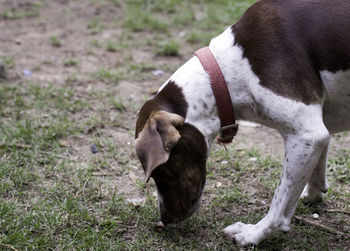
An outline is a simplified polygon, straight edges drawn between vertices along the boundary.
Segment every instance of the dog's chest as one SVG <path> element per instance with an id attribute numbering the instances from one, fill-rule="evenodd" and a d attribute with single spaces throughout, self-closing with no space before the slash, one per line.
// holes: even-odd
<path id="1" fill-rule="evenodd" d="M 335 132 L 347 130 L 350 130 L 350 70 L 345 71 L 341 71 L 333 73 L 326 71 L 321 71 L 321 76 L 326 92 L 326 98 L 323 111 L 324 113 L 324 122 L 326 126 L 331 132 Z"/>

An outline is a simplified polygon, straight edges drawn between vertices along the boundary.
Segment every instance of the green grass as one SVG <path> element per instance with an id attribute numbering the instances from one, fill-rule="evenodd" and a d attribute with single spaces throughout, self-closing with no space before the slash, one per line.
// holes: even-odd
<path id="1" fill-rule="evenodd" d="M 107 43 L 106 50 L 110 52 L 116 52 L 117 50 L 117 45 L 116 43 L 112 41 L 108 41 Z"/>
<path id="2" fill-rule="evenodd" d="M 107 70 L 102 68 L 99 70 L 94 74 L 96 79 L 106 83 L 109 83 L 118 84 L 119 80 L 120 80 L 120 76 L 119 75 L 114 73 L 110 70 Z"/>
<path id="3" fill-rule="evenodd" d="M 61 47 L 62 44 L 60 39 L 56 36 L 52 36 L 51 39 L 51 45 L 54 47 Z"/>
<path id="4" fill-rule="evenodd" d="M 90 30 L 92 34 L 94 34 L 102 32 L 105 27 L 104 23 L 103 23 L 99 17 L 97 17 L 93 19 L 86 25 L 88 26 L 86 26 L 88 30 Z"/>
<path id="5" fill-rule="evenodd" d="M 5 19 L 16 20 L 14 19 L 33 18 L 38 17 L 40 14 L 40 10 L 43 6 L 42 1 L 33 1 L 33 3 L 29 3 L 24 5 L 18 5 L 17 7 L 13 8 L 7 8 L 5 7 L 0 13 L 1 17 Z"/>
<path id="6" fill-rule="evenodd" d="M 73 75 L 68 76 L 65 81 L 68 85 L 69 84 L 75 83 L 79 81 L 79 79 L 76 74 L 71 74 Z"/>
<path id="7" fill-rule="evenodd" d="M 2 60 L 1 60 L 4 65 L 5 67 L 6 65 L 6 68 L 10 69 L 14 67 L 15 65 L 15 63 L 14 56 L 10 56 L 8 57 L 3 57 Z"/>
<path id="8" fill-rule="evenodd" d="M 165 43 L 161 43 L 156 51 L 156 55 L 161 56 L 178 56 L 179 54 L 179 47 L 180 47 L 178 43 L 172 40 Z"/>
<path id="9" fill-rule="evenodd" d="M 139 5 L 135 5 L 135 6 L 130 7 L 127 12 L 127 16 L 124 22 L 124 27 L 130 29 L 130 30 L 135 32 L 146 31 L 151 31 L 166 32 L 168 28 L 169 24 L 168 23 L 157 18 L 151 13 L 146 10 L 139 7 Z"/>
<path id="10" fill-rule="evenodd" d="M 186 39 L 186 41 L 192 44 L 194 44 L 198 43 L 202 41 L 202 37 L 200 33 L 199 35 L 199 33 L 195 31 L 191 31 L 191 32 L 187 34 Z"/>
<path id="11" fill-rule="evenodd" d="M 77 65 L 78 63 L 76 59 L 71 58 L 66 60 L 63 62 L 63 65 L 66 67 L 73 67 Z"/>
<path id="12" fill-rule="evenodd" d="M 111 102 L 114 108 L 120 111 L 122 111 L 126 110 L 126 107 L 123 102 L 122 99 L 117 99 L 113 98 L 112 97 Z"/>
<path id="13" fill-rule="evenodd" d="M 90 45 L 97 48 L 101 48 L 102 47 L 102 43 L 98 40 L 94 39 L 96 40 L 92 40 L 90 43 Z"/>

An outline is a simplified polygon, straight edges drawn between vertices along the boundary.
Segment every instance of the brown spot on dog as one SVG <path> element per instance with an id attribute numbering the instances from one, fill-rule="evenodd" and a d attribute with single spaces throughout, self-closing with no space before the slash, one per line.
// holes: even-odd
<path id="1" fill-rule="evenodd" d="M 350 68 L 350 1 L 337 0 L 301 1 L 295 0 L 283 1 L 261 0 L 248 9 L 240 20 L 231 27 L 235 37 L 235 43 L 243 48 L 243 56 L 248 59 L 255 74 L 259 77 L 261 85 L 268 88 L 279 95 L 301 101 L 306 104 L 317 102 L 323 97 L 324 91 L 319 71 L 326 70 L 333 72 Z"/>
<path id="2" fill-rule="evenodd" d="M 162 110 L 177 114 L 184 118 L 186 118 L 187 111 L 188 105 L 186 101 L 181 88 L 177 86 L 174 82 L 170 81 L 154 98 L 146 102 L 142 107 L 139 113 L 139 116 L 136 123 L 135 138 L 137 138 L 139 133 L 143 128 L 152 112 L 154 112 Z"/>

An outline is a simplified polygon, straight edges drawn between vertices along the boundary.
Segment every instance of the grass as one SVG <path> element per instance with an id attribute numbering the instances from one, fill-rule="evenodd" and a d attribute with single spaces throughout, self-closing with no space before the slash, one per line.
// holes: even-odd
<path id="1" fill-rule="evenodd" d="M 39 16 L 40 14 L 40 10 L 43 6 L 42 1 L 33 1 L 33 3 L 29 3 L 24 5 L 20 5 L 14 8 L 5 8 L 1 10 L 0 14 L 2 18 L 11 20 L 29 18 L 35 18 Z"/>
<path id="2" fill-rule="evenodd" d="M 87 1 L 77 0 L 61 4 L 51 1 L 39 2 L 37 15 L 29 15 L 21 4 L 14 11 L 7 4 L 2 11 L 2 17 L 8 19 L 3 29 L 14 37 L 18 34 L 27 34 L 26 25 L 33 25 L 27 19 L 31 16 L 32 20 L 38 27 L 47 21 L 54 26 L 59 19 L 59 26 L 75 32 L 60 33 L 60 37 L 52 36 L 52 31 L 43 34 L 43 40 L 34 42 L 40 47 L 39 53 L 35 46 L 31 49 L 41 56 L 35 57 L 23 48 L 21 56 L 14 50 L 8 49 L 5 38 L 0 58 L 9 78 L 0 79 L 0 249 L 8 250 L 2 244 L 9 244 L 20 250 L 241 250 L 236 245 L 222 235 L 221 229 L 237 221 L 256 223 L 266 214 L 274 189 L 278 183 L 282 167 L 281 162 L 255 148 L 241 149 L 232 144 L 227 151 L 215 145 L 207 164 L 207 183 L 202 207 L 194 216 L 184 222 L 159 232 L 152 227 L 158 219 L 157 200 L 154 194 L 155 188 L 154 182 L 144 183 L 141 168 L 134 152 L 133 137 L 136 114 L 145 100 L 149 98 L 149 88 L 158 87 L 198 48 L 209 43 L 210 39 L 235 21 L 253 1 L 249 0 L 195 0 L 191 1 L 169 0 L 93 0 Z M 325 203 L 310 207 L 299 203 L 295 215 L 309 217 L 316 212 L 320 215 L 319 222 L 345 232 L 350 231 L 349 216 L 337 212 L 327 213 L 322 208 L 350 209 L 350 152 L 345 150 L 329 157 L 328 177 L 331 188 L 325 197 Z M 349 240 L 308 225 L 303 225 L 293 220 L 291 230 L 288 234 L 277 233 L 256 247 L 249 247 L 245 249 L 265 250 L 344 250 L 350 245 Z M 16 75 L 24 65 L 40 65 L 31 78 L 22 78 Z M 144 199 L 144 204 L 134 205 L 128 199 Z M 154 76 L 151 72 L 158 69 L 164 70 L 164 76 Z M 51 17 L 53 7 L 57 8 L 58 17 Z M 94 143 L 98 153 L 92 154 L 91 147 Z M 76 19 L 82 20 L 78 27 L 73 25 Z M 65 47 L 51 53 L 53 47 Z M 84 45 L 88 45 L 89 53 L 84 50 Z M 70 36 L 83 35 L 78 39 Z M 42 56 L 45 51 L 51 52 Z M 36 25 L 29 28 L 35 30 Z"/>
<path id="3" fill-rule="evenodd" d="M 106 50 L 110 52 L 116 52 L 117 50 L 117 45 L 116 43 L 112 41 L 108 41 L 107 43 Z"/>
<path id="4" fill-rule="evenodd" d="M 54 47 L 61 47 L 62 44 L 60 39 L 56 36 L 52 36 L 51 39 L 51 45 Z"/>
<path id="5" fill-rule="evenodd" d="M 178 56 L 179 54 L 179 44 L 176 42 L 171 40 L 165 43 L 161 43 L 156 51 L 156 55 L 161 56 Z"/>
<path id="6" fill-rule="evenodd" d="M 63 65 L 66 67 L 73 67 L 77 65 L 78 63 L 76 59 L 71 58 L 66 60 L 63 62 Z"/>
<path id="7" fill-rule="evenodd" d="M 126 108 L 122 100 L 121 99 L 117 99 L 113 98 L 112 97 L 111 102 L 114 108 L 120 111 L 124 111 Z"/>
<path id="8" fill-rule="evenodd" d="M 2 58 L 2 62 L 6 68 L 9 68 L 10 69 L 14 67 L 15 65 L 14 56 L 10 56 L 8 57 L 4 57 Z"/>
<path id="9" fill-rule="evenodd" d="M 129 8 L 127 13 L 127 17 L 124 22 L 124 27 L 130 29 L 131 31 L 138 32 L 147 30 L 150 31 L 166 32 L 168 28 L 169 24 L 153 16 L 152 13 L 140 8 L 139 5 L 138 5 L 133 6 Z"/>
<path id="10" fill-rule="evenodd" d="M 92 40 L 90 43 L 90 45 L 97 48 L 101 48 L 102 47 L 102 43 L 98 40 L 94 39 L 96 40 Z"/>
<path id="11" fill-rule="evenodd" d="M 97 79 L 103 82 L 110 82 L 116 84 L 118 84 L 119 79 L 120 81 L 120 77 L 119 75 L 114 73 L 110 70 L 102 69 L 102 68 L 99 70 L 94 74 L 96 79 Z"/>
<path id="12" fill-rule="evenodd" d="M 102 31 L 105 27 L 105 26 L 99 17 L 97 17 L 93 19 L 87 24 L 86 28 L 87 27 L 91 32 L 91 33 L 95 34 L 98 33 L 102 32 Z"/>
<path id="13" fill-rule="evenodd" d="M 195 31 L 191 31 L 188 35 L 187 33 L 186 40 L 186 41 L 192 44 L 194 44 L 198 43 L 202 41 L 202 37 L 199 33 Z"/>

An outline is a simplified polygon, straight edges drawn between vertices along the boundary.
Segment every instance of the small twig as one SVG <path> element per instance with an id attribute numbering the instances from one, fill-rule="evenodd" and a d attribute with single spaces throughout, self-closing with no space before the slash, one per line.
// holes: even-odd
<path id="1" fill-rule="evenodd" d="M 121 164 L 123 165 L 127 165 L 127 162 L 124 162 L 118 159 L 116 161 Z"/>
<path id="2" fill-rule="evenodd" d="M 90 177 L 88 177 L 84 183 L 82 190 L 83 198 L 84 198 L 84 202 L 86 202 L 85 192 L 85 188 L 87 184 L 90 179 Z"/>
<path id="3" fill-rule="evenodd" d="M 0 243 L 0 247 L 4 247 L 9 248 L 15 251 L 19 251 L 11 245 L 10 244 L 6 244 Z"/>
<path id="4" fill-rule="evenodd" d="M 31 145 L 19 144 L 15 143 L 17 144 L 0 144 L 0 149 L 3 148 L 10 148 L 27 149 L 31 149 L 34 147 Z M 56 157 L 59 158 L 70 159 L 67 157 L 62 155 L 58 155 L 56 154 L 50 153 L 43 151 L 37 150 L 38 153 L 49 155 L 47 154 L 52 154 Z"/>
<path id="5" fill-rule="evenodd" d="M 51 155 L 55 157 L 63 159 L 67 159 L 70 160 L 70 158 L 66 156 L 61 155 L 52 153 L 53 152 L 49 152 L 38 150 L 37 151 L 38 153 L 46 155 Z"/>
<path id="6" fill-rule="evenodd" d="M 323 211 L 327 212 L 338 213 L 349 214 L 350 216 L 350 211 L 338 209 L 326 209 Z"/>
<path id="7" fill-rule="evenodd" d="M 298 216 L 294 216 L 294 217 L 296 220 L 302 222 L 300 223 L 305 223 L 316 227 L 322 230 L 323 230 L 339 235 L 347 235 L 346 233 L 339 231 L 335 229 L 331 228 L 319 223 L 302 217 Z"/>
<path id="8" fill-rule="evenodd" d="M 91 175 L 94 176 L 111 176 L 113 175 L 109 173 L 99 172 L 92 172 Z"/>
<path id="9" fill-rule="evenodd" d="M 6 144 L 2 143 L 1 145 L 0 143 L 0 148 L 6 148 L 4 147 L 12 148 L 27 149 L 31 149 L 32 147 L 32 145 L 18 144 L 19 143 L 11 144 Z"/>

